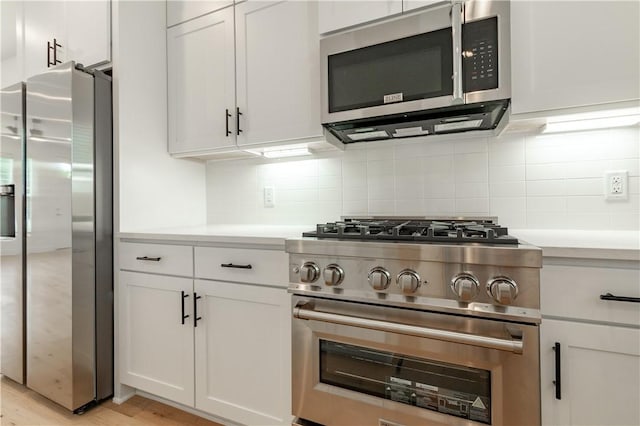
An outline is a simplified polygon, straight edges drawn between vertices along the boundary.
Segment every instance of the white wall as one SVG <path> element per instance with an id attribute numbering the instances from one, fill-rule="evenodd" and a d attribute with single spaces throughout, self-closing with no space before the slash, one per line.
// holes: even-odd
<path id="1" fill-rule="evenodd" d="M 151 228 L 203 224 L 206 218 L 205 185 L 205 165 L 200 162 L 172 159 L 167 152 L 167 141 L 166 116 L 167 112 L 166 73 L 166 18 L 165 1 L 114 1 L 112 5 L 113 11 L 113 32 L 112 36 L 114 81 L 114 140 L 118 149 L 119 173 L 119 230 L 128 231 Z"/>
<path id="2" fill-rule="evenodd" d="M 507 135 L 500 138 L 483 138 L 463 136 L 455 140 L 424 138 L 348 145 L 346 152 L 300 160 L 277 161 L 251 160 L 207 163 L 207 223 L 279 223 L 311 224 L 335 220 L 344 215 L 497 215 L 501 224 L 513 228 L 618 229 L 640 229 L 640 131 L 637 127 L 555 135 Z M 630 197 L 624 201 L 605 201 L 603 194 L 603 172 L 622 169 L 629 171 Z M 263 208 L 262 188 L 270 184 L 276 188 L 276 207 Z"/>

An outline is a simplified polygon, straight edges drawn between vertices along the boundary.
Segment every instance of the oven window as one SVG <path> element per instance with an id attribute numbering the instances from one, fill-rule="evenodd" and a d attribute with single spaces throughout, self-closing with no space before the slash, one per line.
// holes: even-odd
<path id="1" fill-rule="evenodd" d="M 452 38 L 451 27 L 439 30 L 328 56 L 328 65 L 329 113 L 380 105 L 393 101 L 408 101 L 449 95 L 453 94 L 452 69 L 453 71 Z"/>
<path id="2" fill-rule="evenodd" d="M 487 424 L 491 424 L 491 375 L 489 371 L 413 357 L 400 354 L 381 351 L 320 339 L 320 382 L 359 392 Z"/>

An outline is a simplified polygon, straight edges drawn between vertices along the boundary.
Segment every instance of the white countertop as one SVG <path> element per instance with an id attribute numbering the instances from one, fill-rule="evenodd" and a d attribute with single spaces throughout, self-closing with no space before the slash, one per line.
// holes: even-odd
<path id="1" fill-rule="evenodd" d="M 509 229 L 509 234 L 529 243 L 542 248 L 544 257 L 562 257 L 619 260 L 640 260 L 640 231 L 610 231 L 606 230 L 596 231 L 547 229 Z"/>
<path id="2" fill-rule="evenodd" d="M 241 224 L 230 224 L 228 225 L 208 225 L 140 230 L 129 232 L 119 232 L 118 237 L 122 239 L 133 239 L 211 243 L 253 245 L 262 245 L 281 246 L 284 250 L 284 241 L 288 238 L 300 237 L 303 232 L 315 230 L 315 225 L 295 225 L 291 226 L 285 225 Z"/>
<path id="3" fill-rule="evenodd" d="M 542 248 L 544 257 L 559 257 L 622 260 L 640 260 L 640 231 L 598 231 L 539 229 L 510 229 L 509 234 L 529 243 Z M 299 237 L 306 231 L 313 231 L 316 225 L 297 225 L 291 226 L 281 225 L 245 224 L 220 224 L 183 227 L 161 228 L 123 232 L 117 234 L 120 239 L 130 239 L 164 241 L 172 241 L 255 246 L 271 246 L 271 248 L 284 248 L 284 239 Z"/>

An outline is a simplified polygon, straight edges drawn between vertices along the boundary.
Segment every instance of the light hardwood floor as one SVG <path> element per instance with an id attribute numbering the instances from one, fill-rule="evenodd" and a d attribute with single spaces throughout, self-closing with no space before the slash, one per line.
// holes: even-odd
<path id="1" fill-rule="evenodd" d="M 138 396 L 133 397 L 121 405 L 117 405 L 110 401 L 106 401 L 91 409 L 82 415 L 73 415 L 65 409 L 21 385 L 2 376 L 0 383 L 0 425 L 4 426 L 65 425 L 94 425 L 109 426 L 113 425 L 140 426 L 148 425 L 163 426 L 193 425 L 198 426 L 220 426 L 218 424 L 155 401 Z"/>

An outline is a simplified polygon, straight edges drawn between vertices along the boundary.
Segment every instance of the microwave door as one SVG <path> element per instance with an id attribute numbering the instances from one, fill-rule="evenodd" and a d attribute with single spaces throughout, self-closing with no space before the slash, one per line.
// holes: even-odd
<path id="1" fill-rule="evenodd" d="M 458 18 L 453 18 L 451 4 L 443 4 L 427 12 L 397 19 L 382 24 L 328 37 L 321 40 L 323 124 L 451 106 L 456 95 L 462 103 L 462 84 L 454 84 L 454 37 L 460 34 L 452 30 L 452 21 L 458 20 L 461 27 L 461 4 L 459 10 Z"/>

